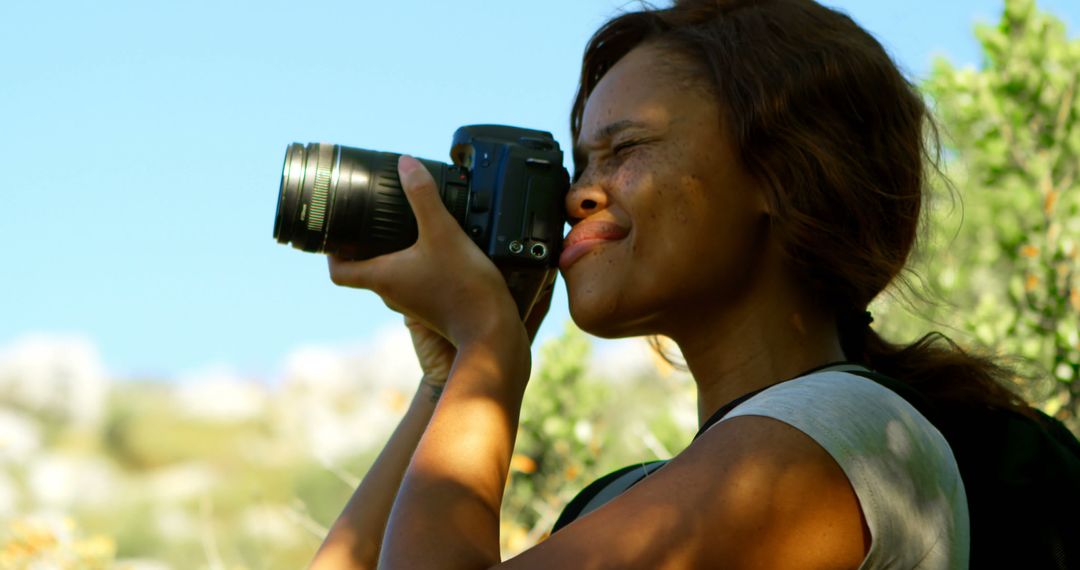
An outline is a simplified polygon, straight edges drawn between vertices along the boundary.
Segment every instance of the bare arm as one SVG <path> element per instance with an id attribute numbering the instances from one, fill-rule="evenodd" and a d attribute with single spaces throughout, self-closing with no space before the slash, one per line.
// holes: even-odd
<path id="1" fill-rule="evenodd" d="M 521 401 L 530 370 L 529 341 L 520 323 L 494 328 L 478 342 L 460 347 L 442 399 L 418 445 L 395 501 L 384 539 L 379 566 L 391 569 L 450 568 L 487 568 L 499 562 L 499 513 L 517 428 Z"/>
<path id="2" fill-rule="evenodd" d="M 392 505 L 411 457 L 432 415 L 442 387 L 441 382 L 429 382 L 426 374 L 406 413 L 338 518 L 309 566 L 310 570 L 345 570 L 374 569 L 377 565 L 380 545 Z"/>
<path id="3" fill-rule="evenodd" d="M 456 356 L 456 350 L 444 339 L 414 319 L 406 317 L 405 324 L 409 330 L 424 376 L 409 408 L 388 442 L 341 513 L 309 566 L 310 570 L 347 570 L 376 568 L 381 544 L 391 509 L 409 462 L 427 425 L 430 421 Z M 525 324 L 531 342 L 550 306 L 551 294 L 550 288 L 541 297 Z"/>

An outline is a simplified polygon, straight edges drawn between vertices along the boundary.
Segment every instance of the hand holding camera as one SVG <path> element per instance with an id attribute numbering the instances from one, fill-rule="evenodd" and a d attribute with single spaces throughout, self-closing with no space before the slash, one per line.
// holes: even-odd
<path id="1" fill-rule="evenodd" d="M 447 380 L 457 353 L 453 345 L 443 337 L 423 324 L 421 321 L 407 315 L 404 319 L 404 323 L 409 332 L 423 376 L 423 381 L 433 388 L 441 390 Z M 538 330 L 549 309 L 553 292 L 553 287 L 541 293 L 524 324 L 530 341 L 534 341 Z"/>
<path id="2" fill-rule="evenodd" d="M 366 261 L 350 261 L 331 256 L 329 262 L 331 277 L 336 284 L 370 289 L 380 295 L 386 305 L 393 310 L 403 313 L 426 381 L 436 387 L 446 382 L 462 338 L 448 331 L 453 324 L 432 326 L 433 322 L 454 323 L 470 331 L 482 330 L 483 325 L 469 326 L 469 314 L 494 315 L 499 309 L 484 310 L 475 302 L 468 301 L 469 295 L 463 290 L 442 287 L 432 288 L 428 284 L 450 279 L 457 275 L 474 277 L 486 275 L 488 283 L 478 290 L 480 299 L 494 299 L 508 290 L 492 262 L 470 243 L 442 205 L 437 200 L 433 179 L 416 159 L 404 155 L 398 160 L 401 184 L 417 220 L 419 235 L 417 242 L 405 250 L 383 255 Z M 541 292 L 525 323 L 526 331 L 531 342 L 549 307 L 552 291 L 551 287 Z M 418 309 L 420 304 L 437 303 L 438 292 L 453 290 L 453 296 L 442 301 L 446 306 L 461 310 L 466 314 L 455 313 L 444 317 L 423 317 L 440 308 Z M 423 285 L 420 290 L 410 292 L 409 287 L 415 284 Z M 464 252 L 465 258 L 457 259 L 455 254 Z M 476 269 L 467 269 L 472 262 L 477 264 Z"/>
<path id="3" fill-rule="evenodd" d="M 549 294 L 554 281 L 565 218 L 563 203 L 570 179 L 562 163 L 562 152 L 549 133 L 499 125 L 473 125 L 455 131 L 451 152 L 453 165 L 432 161 L 419 161 L 394 154 L 323 144 L 291 144 L 283 168 L 274 233 L 275 239 L 303 250 L 331 254 L 331 275 L 337 284 L 373 289 L 391 309 L 411 315 L 455 344 L 496 322 L 505 298 L 498 292 L 507 290 L 520 319 L 526 321 L 542 293 Z M 534 323 L 537 328 L 546 310 L 546 305 Z"/>
<path id="4" fill-rule="evenodd" d="M 516 315 L 516 307 L 499 271 L 488 257 L 472 243 L 440 201 L 435 180 L 418 160 L 402 154 L 398 163 L 401 185 L 416 220 L 418 239 L 408 248 L 363 260 L 349 260 L 333 255 L 329 257 L 330 278 L 338 285 L 368 289 L 378 294 L 389 308 L 414 318 L 458 347 L 480 335 L 491 333 L 491 327 L 504 325 L 503 315 Z"/>

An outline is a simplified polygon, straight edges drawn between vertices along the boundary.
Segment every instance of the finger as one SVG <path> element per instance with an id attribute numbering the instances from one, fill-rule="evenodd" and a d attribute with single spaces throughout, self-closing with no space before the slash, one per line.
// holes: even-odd
<path id="1" fill-rule="evenodd" d="M 409 155 L 400 155 L 398 162 L 398 171 L 404 192 L 417 221 L 418 232 L 423 235 L 438 228 L 447 221 L 450 216 L 439 194 L 439 190 L 433 177 L 420 161 Z"/>
<path id="2" fill-rule="evenodd" d="M 411 330 L 416 329 L 425 328 L 431 330 L 432 328 L 427 322 L 411 314 L 402 312 L 405 326 Z"/>
<path id="3" fill-rule="evenodd" d="M 386 258 L 381 256 L 362 261 L 347 260 L 334 255 L 327 255 L 328 267 L 332 282 L 340 286 L 369 289 L 377 292 L 381 292 L 382 278 L 386 271 Z"/>
<path id="4" fill-rule="evenodd" d="M 410 333 L 421 333 L 425 330 L 433 332 L 442 336 L 441 333 L 437 333 L 435 328 L 429 323 L 422 319 L 411 314 L 399 311 L 404 315 L 404 324 L 410 331 Z"/>
<path id="5" fill-rule="evenodd" d="M 385 298 L 381 298 L 384 304 L 389 310 L 400 313 L 400 314 L 404 314 L 400 307 L 395 304 L 391 301 Z"/>

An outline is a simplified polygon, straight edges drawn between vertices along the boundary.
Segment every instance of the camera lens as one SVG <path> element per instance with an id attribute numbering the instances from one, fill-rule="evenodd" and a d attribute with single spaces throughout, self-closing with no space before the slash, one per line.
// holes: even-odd
<path id="1" fill-rule="evenodd" d="M 273 235 L 279 243 L 289 243 L 303 251 L 334 254 L 351 259 L 365 259 L 406 248 L 416 242 L 417 232 L 415 217 L 402 190 L 397 170 L 398 154 L 360 149 L 323 143 L 291 144 L 287 149 L 282 171 Z M 443 202 L 458 223 L 464 226 L 469 200 L 468 180 L 463 170 L 441 162 L 420 159 L 422 164 L 431 172 Z"/>

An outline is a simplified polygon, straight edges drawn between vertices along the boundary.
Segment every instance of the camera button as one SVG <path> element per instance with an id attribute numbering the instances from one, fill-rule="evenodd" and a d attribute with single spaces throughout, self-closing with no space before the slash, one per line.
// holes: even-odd
<path id="1" fill-rule="evenodd" d="M 487 192 L 477 192 L 472 197 L 470 207 L 470 211 L 474 213 L 481 213 L 486 212 L 490 209 L 491 203 L 491 195 Z"/>

